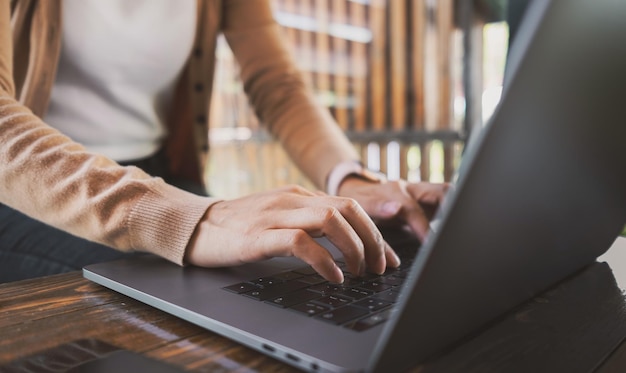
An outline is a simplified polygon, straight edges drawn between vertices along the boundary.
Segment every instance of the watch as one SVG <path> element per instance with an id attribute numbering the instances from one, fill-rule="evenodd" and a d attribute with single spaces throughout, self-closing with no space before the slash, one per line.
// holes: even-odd
<path id="1" fill-rule="evenodd" d="M 364 180 L 376 183 L 383 183 L 387 181 L 386 176 L 382 173 L 367 169 L 361 162 L 352 160 L 350 161 L 345 161 L 338 164 L 331 170 L 327 179 L 326 188 L 327 193 L 330 195 L 336 196 L 342 182 L 349 176 L 354 176 Z"/>

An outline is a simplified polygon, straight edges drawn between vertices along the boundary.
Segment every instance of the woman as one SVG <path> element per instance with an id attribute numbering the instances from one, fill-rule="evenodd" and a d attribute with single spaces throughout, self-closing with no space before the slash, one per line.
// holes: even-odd
<path id="1" fill-rule="evenodd" d="M 341 249 L 349 270 L 356 275 L 368 270 L 378 273 L 400 262 L 370 219 L 407 223 L 422 240 L 428 230 L 428 218 L 443 197 L 447 185 L 383 181 L 359 166 L 357 153 L 330 117 L 305 86 L 285 46 L 267 0 L 156 1 L 134 0 L 68 0 L 62 1 L 0 0 L 0 204 L 0 246 L 0 260 L 38 275 L 51 272 L 45 263 L 84 253 L 89 257 L 69 260 L 64 271 L 117 256 L 112 250 L 152 252 L 176 263 L 209 266 L 233 265 L 278 256 L 298 256 L 330 281 L 341 282 L 344 277 L 328 252 L 311 238 L 325 235 Z M 223 32 L 240 65 L 242 82 L 257 114 L 303 172 L 328 194 L 290 187 L 227 201 L 193 194 L 172 185 L 196 191 L 201 175 L 208 148 L 208 105 L 212 85 L 216 37 Z M 38 239 L 29 249 L 24 242 L 42 232 L 56 240 Z M 36 264 L 26 265 L 25 257 Z"/>

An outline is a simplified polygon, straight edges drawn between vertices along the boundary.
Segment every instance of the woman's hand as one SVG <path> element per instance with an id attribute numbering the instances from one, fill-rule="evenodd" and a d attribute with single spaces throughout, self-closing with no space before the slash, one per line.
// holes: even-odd
<path id="1" fill-rule="evenodd" d="M 268 192 L 255 194 L 234 200 L 218 202 L 209 209 L 197 227 L 188 245 L 185 259 L 187 263 L 207 267 L 236 265 L 281 256 L 295 256 L 310 265 L 327 280 L 339 283 L 343 282 L 343 275 L 328 251 L 312 238 L 326 236 L 343 254 L 348 270 L 355 275 L 362 275 L 367 267 L 372 272 L 382 274 L 387 266 L 397 267 L 400 261 L 362 207 L 353 199 L 329 196 L 319 193 L 313 193 L 296 185 Z"/>
<path id="2" fill-rule="evenodd" d="M 449 184 L 445 183 L 438 184 L 422 182 L 418 183 L 410 183 L 403 180 L 380 183 L 375 183 L 354 177 L 348 177 L 341 184 L 338 191 L 338 195 L 351 198 L 357 201 L 378 225 L 388 223 L 408 225 L 421 241 L 425 239 L 429 231 L 429 224 L 449 188 Z"/>

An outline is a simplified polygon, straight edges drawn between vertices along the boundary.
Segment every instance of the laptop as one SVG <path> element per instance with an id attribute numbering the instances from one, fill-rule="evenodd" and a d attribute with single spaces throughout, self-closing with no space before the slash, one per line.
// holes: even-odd
<path id="1" fill-rule="evenodd" d="M 626 21 L 626 3 L 622 0 L 545 0 L 532 2 L 511 52 L 506 83 L 500 105 L 484 129 L 468 143 L 456 183 L 440 210 L 438 227 L 421 246 L 397 230 L 386 237 L 398 251 L 416 253 L 388 280 L 381 278 L 353 278 L 341 288 L 322 282 L 296 258 L 279 258 L 232 268 L 206 269 L 191 267 L 183 268 L 151 256 L 87 266 L 83 272 L 86 278 L 225 336 L 299 368 L 310 371 L 401 371 L 436 356 L 485 327 L 493 320 L 589 264 L 609 248 L 626 223 Z M 294 280 L 317 288 L 281 285 Z M 362 308 L 364 312 L 349 315 L 348 309 Z M 271 289 L 276 285 L 288 295 L 281 295 Z M 361 306 L 346 303 L 356 297 Z M 321 240 L 335 254 L 336 248 Z"/>

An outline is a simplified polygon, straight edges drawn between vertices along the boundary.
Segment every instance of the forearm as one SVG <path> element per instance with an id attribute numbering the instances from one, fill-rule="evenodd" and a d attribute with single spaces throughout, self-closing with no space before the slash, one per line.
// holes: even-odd
<path id="1" fill-rule="evenodd" d="M 78 236 L 122 250 L 139 250 L 152 252 L 179 263 L 183 258 L 186 245 L 197 223 L 213 200 L 196 196 L 168 185 L 159 178 L 153 178 L 134 167 L 122 167 L 107 158 L 87 152 L 84 148 L 44 123 L 27 109 L 3 92 L 0 97 L 0 202 L 18 210 L 34 218 Z"/>
<path id="2" fill-rule="evenodd" d="M 326 178 L 331 169 L 339 162 L 358 159 L 358 154 L 337 125 L 327 110 L 318 103 L 311 90 L 305 84 L 299 71 L 281 34 L 281 29 L 274 21 L 266 1 L 243 2 L 234 1 L 227 10 L 225 35 L 241 67 L 241 77 L 244 83 L 244 87 L 257 114 L 273 135 L 279 140 L 295 163 L 320 189 L 324 189 Z M 255 18 L 246 17 L 249 12 L 254 12 Z"/>

